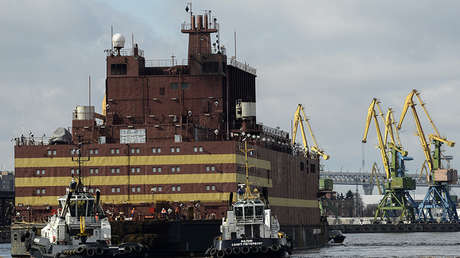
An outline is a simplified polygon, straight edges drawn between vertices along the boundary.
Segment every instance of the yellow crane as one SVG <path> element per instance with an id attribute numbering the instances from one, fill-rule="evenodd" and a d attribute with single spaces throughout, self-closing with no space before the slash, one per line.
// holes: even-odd
<path id="1" fill-rule="evenodd" d="M 413 89 L 406 98 L 397 128 L 400 131 L 406 114 L 409 108 L 411 108 L 414 120 L 416 125 L 418 137 L 420 141 L 425 157 L 425 162 L 420 172 L 421 174 L 426 163 L 428 167 L 428 177 L 430 185 L 424 199 L 420 204 L 418 208 L 418 216 L 420 220 L 425 220 L 434 221 L 432 213 L 432 209 L 442 209 L 441 221 L 459 222 L 455 203 L 450 196 L 448 184 L 451 184 L 453 179 L 457 177 L 457 170 L 443 170 L 441 162 L 442 157 L 441 148 L 442 144 L 446 144 L 451 147 L 455 146 L 455 142 L 447 140 L 447 138 L 441 136 L 438 130 L 430 116 L 422 100 L 418 91 Z M 414 101 L 414 95 L 423 110 L 434 132 L 435 133 L 427 135 L 434 148 L 432 152 L 430 146 L 426 139 L 416 108 Z"/>
<path id="2" fill-rule="evenodd" d="M 374 97 L 368 109 L 368 111 L 365 128 L 364 135 L 362 139 L 362 143 L 366 143 L 369 129 L 372 119 L 374 119 L 378 140 L 378 146 L 382 160 L 387 179 L 390 178 L 390 172 L 389 163 L 386 151 L 387 147 L 381 132 L 379 122 L 378 116 L 380 116 L 383 121 L 384 116 L 381 108 L 379 104 L 380 102 Z M 376 112 L 376 106 L 379 113 Z"/>
<path id="3" fill-rule="evenodd" d="M 408 191 L 415 187 L 415 182 L 404 175 L 404 160 L 410 158 L 406 158 L 407 152 L 402 149 L 398 132 L 394 129 L 395 125 L 393 112 L 390 107 L 385 118 L 378 99 L 373 98 L 368 110 L 364 134 L 361 142 L 366 143 L 369 129 L 372 120 L 374 120 L 378 141 L 378 146 L 382 160 L 386 175 L 385 190 L 384 195 L 379 204 L 375 213 L 374 219 L 381 218 L 395 217 L 399 215 L 400 219 L 406 219 L 410 221 L 415 221 L 414 210 L 416 206 Z M 380 128 L 379 118 L 383 121 L 385 129 L 385 134 L 383 138 Z M 372 174 L 375 177 L 376 166 L 374 163 Z M 388 156 L 389 151 L 391 154 L 391 162 Z M 379 188 L 379 193 L 383 192 Z M 380 185 L 378 181 L 378 186 Z"/>
<path id="4" fill-rule="evenodd" d="M 370 180 L 370 184 L 373 185 L 375 179 L 375 184 L 377 187 L 379 195 L 382 195 L 385 189 L 384 190 L 384 185 L 380 180 L 379 178 L 381 175 L 380 171 L 376 162 L 374 162 L 372 167 Z"/>
<path id="5" fill-rule="evenodd" d="M 300 124 L 300 127 L 301 131 L 304 150 L 305 154 L 307 155 L 310 151 L 315 154 L 319 155 L 325 160 L 329 159 L 329 155 L 328 155 L 321 149 L 320 149 L 318 145 L 315 137 L 312 130 L 311 126 L 307 117 L 305 114 L 302 104 L 298 104 L 296 111 L 294 115 L 293 125 L 292 132 L 292 145 L 295 145 L 295 141 L 299 124 Z M 305 121 L 314 144 L 310 149 L 308 145 L 304 127 L 303 121 Z"/>
<path id="6" fill-rule="evenodd" d="M 440 134 L 437 128 L 431 118 L 425 106 L 425 103 L 421 100 L 420 94 L 417 90 L 413 89 L 406 98 L 404 105 L 397 128 L 399 130 L 400 130 L 406 114 L 410 106 L 416 126 L 417 130 L 417 134 L 419 138 L 425 157 L 428 167 L 431 172 L 436 169 L 441 168 L 441 160 L 440 153 L 435 149 L 435 157 L 432 157 L 430 150 L 429 144 L 426 140 L 426 137 L 421 124 L 420 119 L 417 113 L 416 106 L 413 100 L 414 95 L 417 97 L 418 101 L 431 125 L 434 131 L 434 134 L 429 134 L 428 137 L 433 144 L 440 144 L 444 143 L 451 147 L 454 147 L 455 142 L 447 140 L 446 138 L 440 136 Z"/>

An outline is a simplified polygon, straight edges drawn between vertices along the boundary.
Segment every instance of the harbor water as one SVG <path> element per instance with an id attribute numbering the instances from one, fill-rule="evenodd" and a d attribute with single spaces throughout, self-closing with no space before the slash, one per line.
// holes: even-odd
<path id="1" fill-rule="evenodd" d="M 460 232 L 445 232 L 443 233 L 401 233 L 357 234 L 346 234 L 346 239 L 343 245 L 339 245 L 331 246 L 319 249 L 309 250 L 294 253 L 291 258 L 318 257 L 418 257 L 422 256 L 437 257 L 460 257 Z M 0 244 L 0 257 L 11 257 L 9 244 Z"/>
<path id="2" fill-rule="evenodd" d="M 418 257 L 422 256 L 435 257 L 460 257 L 460 232 L 441 232 L 417 233 L 389 233 L 367 234 L 345 234 L 346 238 L 343 245 L 337 245 L 324 248 L 299 252 L 294 253 L 292 257 L 298 258 L 311 257 Z"/>

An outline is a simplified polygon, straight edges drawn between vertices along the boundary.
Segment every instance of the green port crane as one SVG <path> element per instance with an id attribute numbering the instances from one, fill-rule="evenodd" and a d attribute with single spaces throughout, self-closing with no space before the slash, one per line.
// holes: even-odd
<path id="1" fill-rule="evenodd" d="M 407 152 L 401 146 L 399 135 L 395 129 L 395 123 L 392 109 L 388 109 L 386 117 L 384 117 L 380 103 L 375 97 L 369 106 L 364 133 L 362 140 L 363 144 L 367 142 L 368 131 L 372 120 L 374 120 L 377 134 L 379 150 L 386 176 L 385 189 L 385 193 L 379 204 L 375 213 L 374 220 L 376 223 L 380 220 L 388 220 L 392 217 L 399 217 L 400 220 L 415 221 L 416 207 L 415 203 L 408 191 L 415 189 L 415 181 L 409 177 L 405 177 L 405 171 L 404 160 L 411 160 L 407 156 Z M 383 121 L 385 128 L 385 136 L 383 137 L 380 129 L 379 118 Z M 388 153 L 391 153 L 391 158 L 388 158 Z"/>
<path id="2" fill-rule="evenodd" d="M 441 136 L 438 130 L 430 116 L 422 100 L 418 91 L 413 89 L 406 98 L 397 128 L 400 131 L 406 114 L 409 108 L 411 108 L 415 124 L 417 129 L 417 133 L 425 158 L 429 173 L 427 177 L 430 185 L 424 199 L 419 205 L 418 210 L 419 220 L 433 222 L 435 219 L 432 214 L 432 209 L 442 209 L 441 221 L 458 222 L 458 215 L 456 209 L 456 205 L 449 193 L 449 184 L 456 183 L 457 179 L 457 171 L 452 169 L 443 169 L 441 161 L 442 155 L 441 145 L 446 144 L 450 147 L 454 146 L 455 142 L 447 140 L 447 138 Z M 415 96 L 423 110 L 434 132 L 433 134 L 429 134 L 428 137 L 434 150 L 431 150 L 422 127 L 416 108 L 416 105 L 413 100 Z"/>

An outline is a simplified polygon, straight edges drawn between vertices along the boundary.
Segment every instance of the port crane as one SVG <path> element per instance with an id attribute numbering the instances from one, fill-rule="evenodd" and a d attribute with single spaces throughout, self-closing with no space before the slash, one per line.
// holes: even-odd
<path id="1" fill-rule="evenodd" d="M 414 89 L 410 92 L 406 98 L 397 128 L 400 131 L 406 114 L 409 108 L 411 108 L 415 124 L 417 129 L 417 133 L 425 158 L 429 173 L 427 177 L 429 185 L 428 190 L 423 200 L 418 207 L 419 219 L 423 221 L 434 221 L 432 210 L 437 209 L 442 210 L 441 221 L 458 222 L 458 215 L 456 209 L 456 205 L 449 193 L 449 184 L 457 183 L 457 171 L 452 169 L 443 169 L 441 161 L 442 155 L 441 145 L 446 144 L 450 147 L 454 146 L 455 142 L 451 141 L 446 138 L 441 136 L 438 130 L 430 116 L 422 100 L 418 91 Z M 427 135 L 434 150 L 431 150 L 422 127 L 416 108 L 414 101 L 414 95 L 423 110 L 434 132 L 434 133 Z"/>
<path id="2" fill-rule="evenodd" d="M 328 160 L 329 156 L 323 150 L 319 148 L 315 137 L 312 130 L 309 120 L 305 114 L 304 109 L 302 104 L 298 104 L 294 117 L 292 131 L 292 145 L 294 146 L 298 128 L 300 123 L 300 126 L 302 137 L 303 146 L 305 155 L 307 155 L 311 152 L 316 155 L 321 156 L 324 160 Z M 309 131 L 311 137 L 313 141 L 313 147 L 309 148 L 305 132 L 303 121 L 305 121 Z"/>
<path id="3" fill-rule="evenodd" d="M 375 184 L 376 187 L 377 185 L 378 194 L 380 195 L 384 194 L 385 190 L 384 181 L 382 180 L 381 182 L 381 178 L 383 178 L 383 175 L 382 175 L 378 166 L 376 162 L 374 162 L 371 171 L 371 175 L 369 179 L 369 184 L 365 185 L 366 184 L 363 184 L 363 188 L 365 192 L 365 194 L 370 195 L 371 195 Z"/>
<path id="4" fill-rule="evenodd" d="M 378 141 L 378 146 L 382 160 L 386 176 L 385 189 L 385 194 L 379 203 L 373 220 L 378 223 L 378 219 L 383 220 L 399 216 L 399 220 L 415 221 L 415 216 L 417 209 L 415 202 L 409 194 L 409 190 L 415 190 L 415 181 L 411 178 L 405 176 L 405 170 L 404 161 L 412 159 L 407 156 L 407 152 L 402 148 L 399 136 L 395 128 L 394 118 L 392 109 L 389 109 L 385 118 L 379 100 L 373 98 L 368 110 L 364 134 L 361 142 L 366 143 L 369 129 L 372 120 L 374 120 Z M 385 135 L 383 138 L 380 127 L 379 120 L 383 121 L 385 128 Z M 388 153 L 392 154 L 389 159 Z"/>

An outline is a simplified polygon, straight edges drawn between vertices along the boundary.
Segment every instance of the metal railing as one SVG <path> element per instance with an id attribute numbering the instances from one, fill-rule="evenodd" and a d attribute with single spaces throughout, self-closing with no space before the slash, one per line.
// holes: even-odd
<path id="1" fill-rule="evenodd" d="M 254 75 L 257 75 L 257 71 L 256 68 L 250 66 L 246 63 L 241 62 L 236 59 L 237 58 L 232 57 L 227 60 L 227 64 L 229 65 L 240 69 Z"/>
<path id="2" fill-rule="evenodd" d="M 46 136 L 40 137 L 31 137 L 19 136 L 21 137 L 16 137 L 11 140 L 14 142 L 15 146 L 34 146 L 45 145 L 49 145 L 49 141 L 51 137 L 44 137 Z"/>
<path id="3" fill-rule="evenodd" d="M 187 65 L 188 63 L 188 59 L 182 59 L 180 62 L 180 60 L 169 58 L 171 59 L 153 59 L 145 60 L 145 67 L 170 67 L 180 65 Z"/>
<path id="4" fill-rule="evenodd" d="M 134 56 L 134 48 L 126 48 L 120 50 L 120 56 Z M 117 51 L 113 49 L 108 49 L 104 51 L 106 54 L 106 56 L 110 56 L 114 55 L 114 56 L 118 55 Z M 144 52 L 143 50 L 138 48 L 138 56 L 144 57 Z"/>

